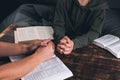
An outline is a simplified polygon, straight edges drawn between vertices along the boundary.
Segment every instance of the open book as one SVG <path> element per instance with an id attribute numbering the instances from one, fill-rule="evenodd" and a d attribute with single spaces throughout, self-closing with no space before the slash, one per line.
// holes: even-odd
<path id="1" fill-rule="evenodd" d="M 109 34 L 105 35 L 101 37 L 94 40 L 93 43 L 94 44 L 98 46 L 107 50 L 112 53 L 115 57 L 120 58 L 120 41 L 119 37 Z"/>
<path id="2" fill-rule="evenodd" d="M 55 56 L 56 57 L 54 57 L 51 59 L 47 61 L 46 61 L 39 65 L 31 72 L 25 76 L 21 78 L 23 79 L 20 80 L 63 80 L 69 77 L 73 76 L 73 74 L 67 67 L 59 58 Z M 20 56 L 11 56 L 9 57 L 12 62 L 19 60 L 25 57 L 26 56 L 22 55 Z"/>
<path id="3" fill-rule="evenodd" d="M 53 39 L 53 30 L 51 26 L 30 26 L 32 27 L 27 27 L 17 28 L 15 32 L 16 36 L 17 40 L 16 38 L 17 42 L 29 42 L 30 41 L 40 39 L 38 40 L 49 39 Z"/>

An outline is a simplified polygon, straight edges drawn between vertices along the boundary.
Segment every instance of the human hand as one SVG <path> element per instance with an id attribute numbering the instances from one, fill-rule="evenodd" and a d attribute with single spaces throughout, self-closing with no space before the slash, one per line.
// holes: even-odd
<path id="1" fill-rule="evenodd" d="M 40 46 L 47 46 L 47 44 L 52 40 L 50 39 L 44 39 L 46 40 L 42 40 L 40 43 Z"/>
<path id="2" fill-rule="evenodd" d="M 36 40 L 26 46 L 29 46 L 27 47 L 29 51 L 30 52 L 31 52 L 37 49 L 38 47 L 43 46 L 47 46 L 48 42 L 52 41 L 50 39 L 46 39 L 44 40 Z"/>
<path id="3" fill-rule="evenodd" d="M 49 59 L 53 57 L 55 48 L 54 43 L 51 41 L 50 40 L 46 46 L 39 47 L 35 52 L 35 54 L 39 54 L 40 57 L 42 61 L 48 60 Z"/>
<path id="4" fill-rule="evenodd" d="M 57 51 L 62 54 L 70 54 L 72 52 L 74 44 L 72 40 L 70 40 L 70 38 L 66 36 L 64 38 L 60 40 L 60 42 L 57 46 Z"/>

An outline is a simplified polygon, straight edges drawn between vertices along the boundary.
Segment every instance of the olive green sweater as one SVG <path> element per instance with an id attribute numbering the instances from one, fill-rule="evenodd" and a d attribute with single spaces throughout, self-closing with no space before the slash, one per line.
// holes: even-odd
<path id="1" fill-rule="evenodd" d="M 55 42 L 57 45 L 62 37 L 63 38 L 64 36 L 68 36 L 69 38 L 73 40 L 74 44 L 74 49 L 79 48 L 85 46 L 89 44 L 96 38 L 100 36 L 102 31 L 103 23 L 106 10 L 109 8 L 107 2 L 107 0 L 91 0 L 87 6 L 81 6 L 78 1 L 79 0 L 57 0 L 57 3 L 55 11 L 54 22 L 53 28 L 55 33 L 54 32 Z"/>

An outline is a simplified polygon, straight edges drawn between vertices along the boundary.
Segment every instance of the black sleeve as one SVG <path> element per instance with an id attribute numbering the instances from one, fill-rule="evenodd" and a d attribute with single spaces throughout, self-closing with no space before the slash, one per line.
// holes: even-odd
<path id="1" fill-rule="evenodd" d="M 54 22 L 53 26 L 54 32 L 54 36 L 55 40 L 54 38 L 55 42 L 54 40 L 55 44 L 58 44 L 60 39 L 64 37 L 65 35 L 65 29 L 64 24 L 65 26 L 64 15 L 64 0 L 57 0 L 57 3 L 55 11 Z"/>

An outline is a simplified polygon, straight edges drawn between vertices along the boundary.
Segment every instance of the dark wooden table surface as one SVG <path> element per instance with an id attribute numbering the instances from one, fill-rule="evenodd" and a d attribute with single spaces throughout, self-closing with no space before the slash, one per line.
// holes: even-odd
<path id="1" fill-rule="evenodd" d="M 71 69 L 74 75 L 72 78 L 66 79 L 69 80 L 120 80 L 120 59 L 115 58 L 112 54 L 107 51 L 100 48 L 94 45 L 89 45 L 89 46 L 79 49 L 78 49 L 71 54 L 72 55 L 64 56 L 66 55 L 61 56 L 62 61 Z"/>
<path id="2" fill-rule="evenodd" d="M 73 72 L 74 76 L 70 78 L 66 79 L 67 80 L 120 80 L 120 59 L 118 59 L 115 57 L 110 53 L 109 52 L 94 45 L 91 45 L 78 49 L 74 51 L 73 51 L 71 55 L 61 55 L 59 56 L 62 61 L 67 65 L 69 69 Z M 13 31 L 12 31 L 7 34 L 7 35 L 0 39 L 0 41 L 13 42 L 14 42 Z M 0 58 L 0 63 L 1 65 L 5 63 L 9 62 L 9 59 L 7 58 Z"/>

